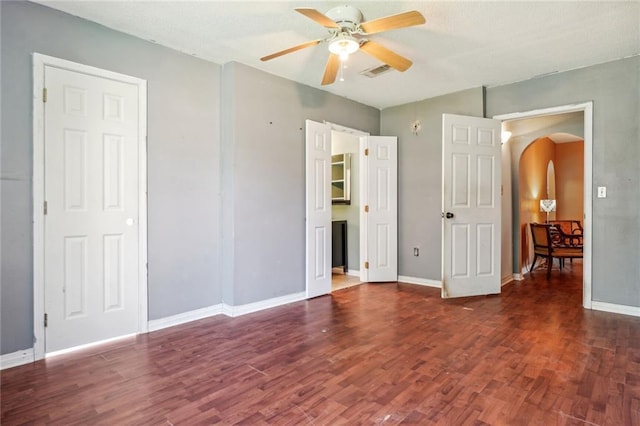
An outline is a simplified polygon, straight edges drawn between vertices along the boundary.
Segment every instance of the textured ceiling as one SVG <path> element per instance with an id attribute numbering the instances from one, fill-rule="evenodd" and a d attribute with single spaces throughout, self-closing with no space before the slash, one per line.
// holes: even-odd
<path id="1" fill-rule="evenodd" d="M 329 1 L 170 1 L 37 1 L 42 4 L 219 64 L 235 61 L 314 87 L 320 88 L 374 107 L 383 108 L 479 86 L 493 86 L 640 54 L 640 1 L 582 1 L 439 2 L 423 1 L 359 1 L 343 2 Z M 416 9 L 426 17 L 425 25 L 371 35 L 371 39 L 413 60 L 414 65 L 404 73 L 392 71 L 372 79 L 358 74 L 362 70 L 381 64 L 360 51 L 349 59 L 344 81 L 322 87 L 320 83 L 328 53 L 325 43 L 266 62 L 258 61 L 263 56 L 311 40 L 326 37 L 327 30 L 292 9 L 296 7 L 312 7 L 324 13 L 332 7 L 345 3 L 359 8 L 367 20 Z"/>

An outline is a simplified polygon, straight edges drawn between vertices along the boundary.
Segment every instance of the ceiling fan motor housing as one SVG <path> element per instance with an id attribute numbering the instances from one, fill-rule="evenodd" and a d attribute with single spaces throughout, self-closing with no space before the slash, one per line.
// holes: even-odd
<path id="1" fill-rule="evenodd" d="M 362 22 L 363 16 L 360 10 L 351 6 L 346 5 L 342 6 L 338 6 L 331 9 L 325 15 L 336 22 L 343 30 L 347 28 L 350 32 L 354 32 L 359 24 Z"/>

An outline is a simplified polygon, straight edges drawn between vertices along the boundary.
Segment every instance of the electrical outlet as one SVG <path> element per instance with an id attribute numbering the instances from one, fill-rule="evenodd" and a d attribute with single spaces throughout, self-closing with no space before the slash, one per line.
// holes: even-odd
<path id="1" fill-rule="evenodd" d="M 597 197 L 600 198 L 606 198 L 607 196 L 606 186 L 600 186 L 598 187 L 597 188 Z"/>
<path id="2" fill-rule="evenodd" d="M 414 247 L 414 256 L 419 256 L 419 249 L 418 247 Z"/>

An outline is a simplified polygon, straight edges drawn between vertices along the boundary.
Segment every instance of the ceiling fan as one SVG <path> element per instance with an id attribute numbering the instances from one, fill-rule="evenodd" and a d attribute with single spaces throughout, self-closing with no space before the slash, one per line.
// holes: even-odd
<path id="1" fill-rule="evenodd" d="M 418 25 L 426 23 L 424 16 L 420 12 L 411 11 L 363 22 L 363 16 L 360 10 L 351 6 L 339 6 L 333 8 L 324 14 L 312 8 L 295 8 L 296 11 L 328 29 L 329 33 L 328 37 L 307 42 L 288 48 L 260 58 L 261 61 L 267 61 L 299 50 L 326 42 L 330 53 L 322 80 L 322 85 L 332 84 L 336 78 L 342 61 L 346 60 L 350 54 L 360 50 L 401 72 L 405 71 L 412 65 L 412 61 L 366 38 L 366 36 L 390 30 Z"/>

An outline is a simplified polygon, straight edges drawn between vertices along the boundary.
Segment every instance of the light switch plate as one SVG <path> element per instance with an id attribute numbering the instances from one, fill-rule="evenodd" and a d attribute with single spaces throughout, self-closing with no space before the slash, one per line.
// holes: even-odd
<path id="1" fill-rule="evenodd" d="M 604 186 L 600 186 L 598 187 L 597 188 L 597 197 L 600 198 L 606 198 L 606 187 Z"/>

